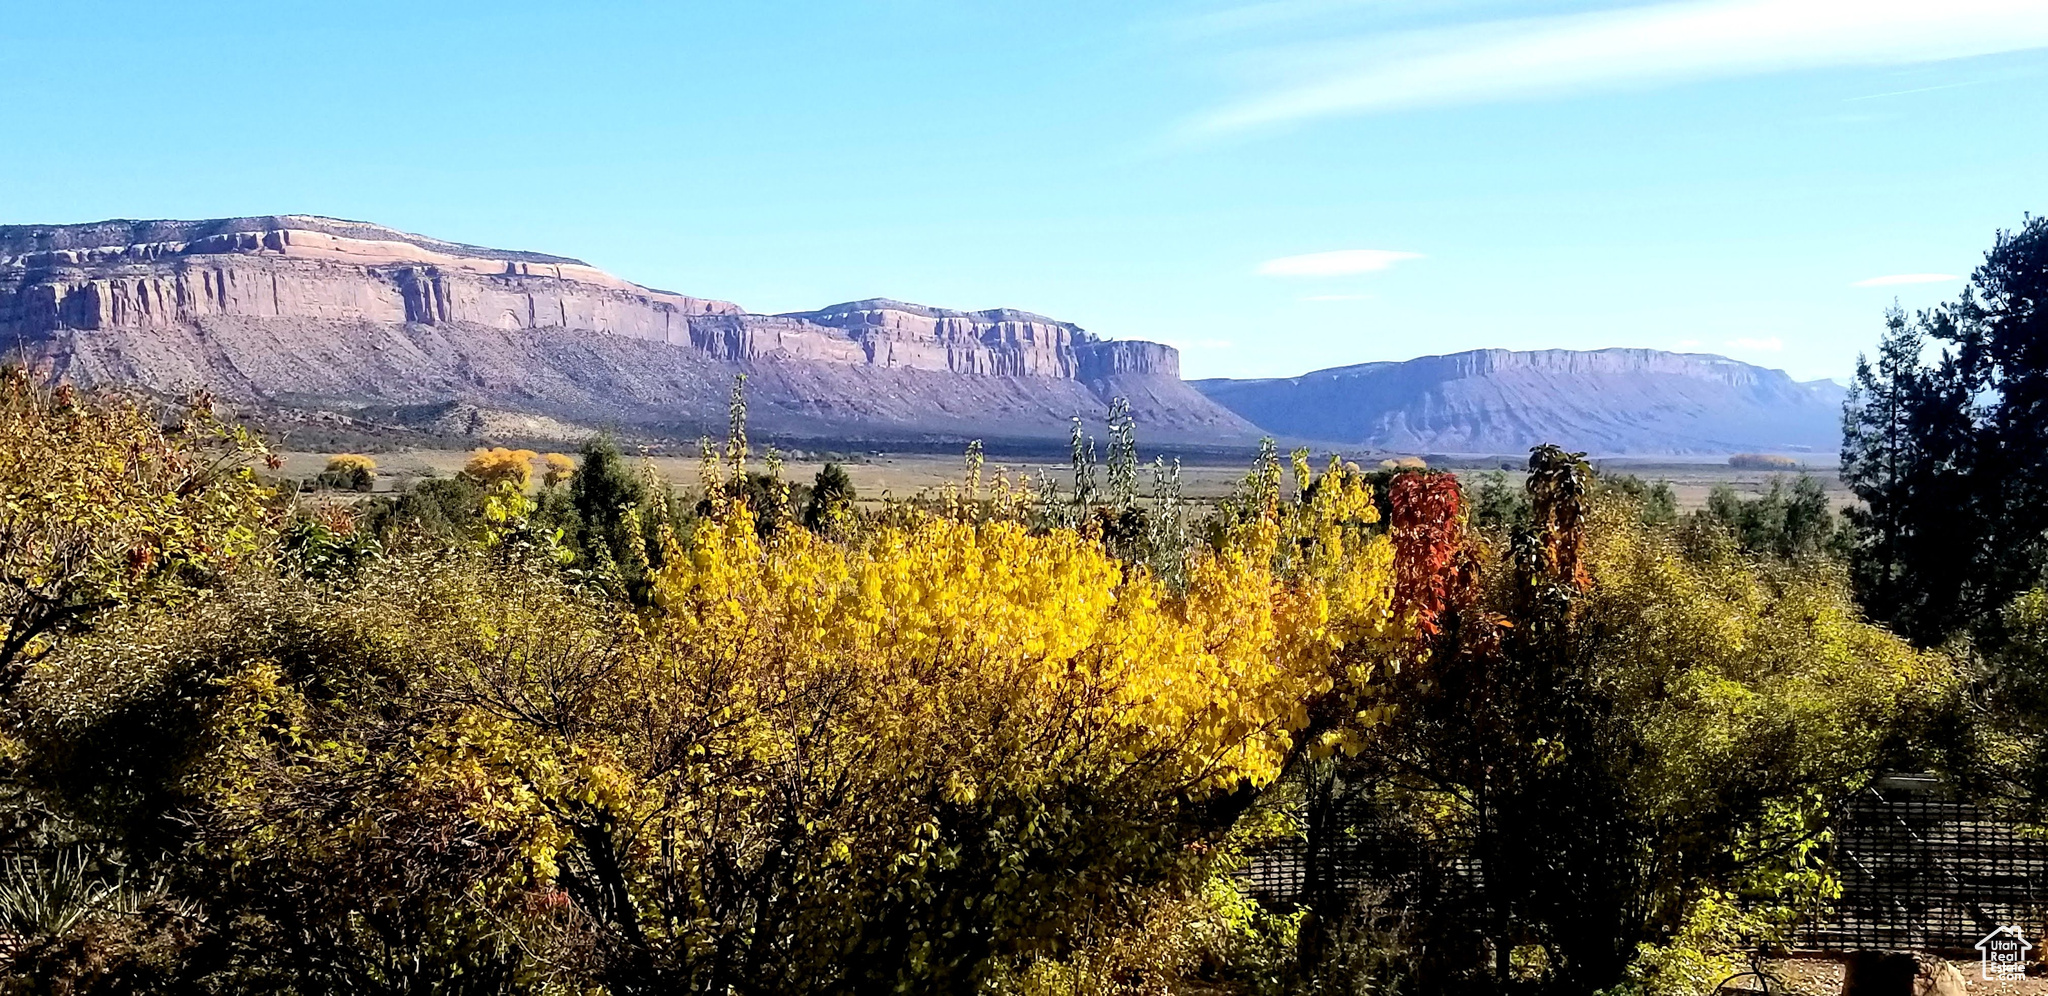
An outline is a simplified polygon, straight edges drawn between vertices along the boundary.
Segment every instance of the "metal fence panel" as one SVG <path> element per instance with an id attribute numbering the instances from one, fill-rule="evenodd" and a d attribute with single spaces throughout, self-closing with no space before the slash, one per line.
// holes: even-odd
<path id="1" fill-rule="evenodd" d="M 1893 949 L 1966 951 L 2000 925 L 2014 925 L 2033 937 L 2042 936 L 2044 899 L 2048 899 L 2048 844 L 2022 834 L 1978 807 L 1951 798 L 1930 775 L 1889 776 L 1849 800 L 1838 815 L 1831 855 L 1844 886 L 1831 918 L 1809 925 L 1800 939 L 1804 945 L 1825 950 Z"/>
<path id="2" fill-rule="evenodd" d="M 1794 941 L 1801 947 L 1824 950 L 1896 949 L 1965 952 L 1997 926 L 2015 925 L 2031 938 L 2048 932 L 2048 842 L 2024 835 L 1977 806 L 1956 800 L 1929 775 L 1891 775 L 1847 800 L 1837 814 L 1830 852 L 1844 891 L 1828 915 L 1803 927 Z M 1279 842 L 1257 853 L 1239 875 L 1250 894 L 1272 907 L 1286 909 L 1307 902 L 1311 893 L 1374 890 L 1395 907 L 1418 908 L 1445 902 L 1469 916 L 1482 902 L 1479 868 L 1469 860 L 1433 857 L 1402 841 L 1385 812 L 1363 803 L 1344 813 L 1348 834 L 1326 835 L 1314 844 L 1298 839 Z"/>

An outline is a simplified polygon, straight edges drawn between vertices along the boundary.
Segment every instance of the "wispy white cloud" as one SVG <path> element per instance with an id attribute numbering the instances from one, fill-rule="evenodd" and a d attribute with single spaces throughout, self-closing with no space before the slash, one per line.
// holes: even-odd
<path id="1" fill-rule="evenodd" d="M 1701 341 L 1697 339 L 1683 339 L 1675 342 L 1675 348 L 1679 350 L 1688 350 L 1695 349 L 1702 345 Z"/>
<path id="2" fill-rule="evenodd" d="M 1338 276 L 1383 271 L 1398 262 L 1422 258 L 1421 253 L 1371 249 L 1359 249 L 1316 253 L 1276 258 L 1260 264 L 1257 273 L 1274 276 Z"/>
<path id="3" fill-rule="evenodd" d="M 1857 281 L 1850 286 L 1863 288 L 1951 282 L 1962 280 L 1960 276 L 1936 273 L 1910 273 L 1879 276 Z"/>
<path id="4" fill-rule="evenodd" d="M 1766 337 L 1764 338 L 1738 338 L 1725 342 L 1726 347 L 1733 349 L 1747 351 L 1756 351 L 1779 352 L 1784 349 L 1784 343 L 1780 337 Z"/>
<path id="5" fill-rule="evenodd" d="M 1166 25 L 1171 33 L 1185 37 L 1200 37 L 1236 34 L 1288 24 L 1360 6 L 1362 0 L 1260 0 L 1255 2 L 1198 13 L 1175 19 Z"/>
<path id="6" fill-rule="evenodd" d="M 1193 123 L 1196 133 L 1215 133 L 1336 115 L 1547 97 L 1688 81 L 1838 66 L 1908 64 L 2048 47 L 2048 3 L 2030 0 L 1686 0 L 1567 15 L 1480 24 L 1463 29 L 1370 38 L 1344 62 L 1310 78 L 1222 107 Z"/>
<path id="7" fill-rule="evenodd" d="M 1324 294 L 1305 296 L 1298 299 L 1303 302 L 1335 302 L 1368 300 L 1373 299 L 1375 295 L 1365 294 Z"/>
<path id="8" fill-rule="evenodd" d="M 1982 84 L 1984 80 L 1973 80 L 1963 82 L 1914 88 L 1903 90 L 1889 91 L 1849 98 L 1845 98 L 1845 102 L 1858 102 L 1885 98 L 1974 86 Z"/>

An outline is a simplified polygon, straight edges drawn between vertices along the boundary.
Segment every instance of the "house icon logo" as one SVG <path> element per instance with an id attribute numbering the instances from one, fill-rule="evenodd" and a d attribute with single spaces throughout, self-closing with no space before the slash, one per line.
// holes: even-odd
<path id="1" fill-rule="evenodd" d="M 1981 978 L 1986 981 L 2013 981 L 2024 979 L 2028 952 L 2033 947 L 2017 926 L 2005 925 L 1997 928 L 1974 945 L 1981 955 Z"/>

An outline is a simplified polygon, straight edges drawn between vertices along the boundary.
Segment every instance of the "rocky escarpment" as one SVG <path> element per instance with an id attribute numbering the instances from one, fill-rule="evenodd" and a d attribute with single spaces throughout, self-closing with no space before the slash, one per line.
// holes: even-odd
<path id="1" fill-rule="evenodd" d="M 784 315 L 750 314 L 736 304 L 642 287 L 570 258 L 449 243 L 364 223 L 307 216 L 272 216 L 199 222 L 104 222 L 83 226 L 0 226 L 0 337 L 21 344 L 74 379 L 130 382 L 165 391 L 201 384 L 233 397 L 340 405 L 463 400 L 553 416 L 690 427 L 715 416 L 732 373 L 756 373 L 756 408 L 771 430 L 883 438 L 895 433 L 1057 437 L 1071 415 L 1099 411 L 1113 394 L 1148 399 L 1133 414 L 1157 433 L 1226 442 L 1250 438 L 1253 428 L 1179 382 L 1177 353 L 1162 344 L 1101 339 L 1070 323 L 1008 309 L 963 312 L 879 299 Z"/>
<path id="2" fill-rule="evenodd" d="M 1170 347 L 1151 342 L 1098 339 L 1073 324 L 1014 309 L 963 312 L 883 299 L 871 299 L 783 317 L 806 325 L 836 328 L 861 345 L 868 364 L 1004 376 L 1032 376 L 1087 380 L 1127 374 L 1179 378 L 1178 353 Z"/>
<path id="3" fill-rule="evenodd" d="M 1326 369 L 1293 378 L 1196 381 L 1196 389 L 1271 432 L 1296 438 L 1401 451 L 1465 454 L 1513 454 L 1545 441 L 1609 455 L 1712 454 L 1752 451 L 1833 455 L 1839 445 L 1843 389 L 1829 381 L 1799 383 L 1784 373 L 1717 356 L 1634 349 L 1517 351 L 1486 350 Z"/>
<path id="4" fill-rule="evenodd" d="M 640 288 L 571 258 L 478 249 L 366 225 L 298 215 L 205 222 L 111 222 L 80 226 L 0 226 L 0 322 L 23 332 L 165 328 L 220 317 L 478 324 L 501 328 L 574 327 L 664 341 L 688 341 L 688 316 L 742 311 L 737 305 Z"/>

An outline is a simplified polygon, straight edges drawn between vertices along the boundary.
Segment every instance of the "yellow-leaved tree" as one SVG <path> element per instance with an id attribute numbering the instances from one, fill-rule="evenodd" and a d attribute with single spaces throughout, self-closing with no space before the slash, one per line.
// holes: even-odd
<path id="1" fill-rule="evenodd" d="M 0 692 L 12 691 L 22 673 L 71 627 L 183 572 L 216 570 L 255 551 L 271 491 L 255 479 L 253 464 L 269 456 L 260 441 L 246 431 L 216 419 L 205 396 L 195 397 L 179 421 L 167 428 L 161 414 L 129 395 L 83 393 L 67 386 L 50 388 L 22 367 L 0 371 Z"/>
<path id="2" fill-rule="evenodd" d="M 1421 617 L 1403 602 L 1402 560 L 1364 476 L 1341 464 L 1318 476 L 1300 464 L 1291 495 L 1268 458 L 1210 541 L 1118 555 L 1091 514 L 1069 528 L 1034 521 L 1017 491 L 907 507 L 828 533 L 755 517 L 791 514 L 738 460 L 712 463 L 701 517 L 664 519 L 644 598 L 623 599 L 562 559 L 512 479 L 494 485 L 475 547 L 367 559 L 346 573 L 244 571 L 187 604 L 143 603 L 111 617 L 32 676 L 23 768 L 54 809 L 92 822 L 98 845 L 153 859 L 176 876 L 176 898 L 134 900 L 200 912 L 177 920 L 91 915 L 98 951 L 151 951 L 165 980 L 215 968 L 244 985 L 315 976 L 338 988 L 406 990 L 460 977 L 482 991 L 745 992 L 1060 990 L 1060 980 L 1130 978 L 1159 990 L 1193 967 L 1174 917 L 1238 916 L 1252 907 L 1228 885 L 1243 812 L 1301 756 L 1355 748 L 1370 685 L 1411 648 Z M 73 938 L 54 931 L 34 939 L 33 965 L 65 965 Z M 209 961 L 185 960 L 187 923 L 205 923 Z M 1130 959 L 1144 950 L 1179 952 L 1147 966 Z"/>
<path id="3" fill-rule="evenodd" d="M 488 488 L 502 484 L 509 484 L 523 490 L 530 484 L 533 471 L 533 463 L 540 456 L 532 450 L 491 447 L 474 450 L 460 475 Z"/>
<path id="4" fill-rule="evenodd" d="M 456 635 L 440 656 L 464 711 L 442 778 L 487 789 L 476 807 L 486 825 L 530 834 L 534 876 L 569 897 L 588 919 L 602 977 L 621 990 L 785 991 L 893 986 L 961 991 L 1069 950 L 1092 929 L 1135 920 L 1160 889 L 1198 889 L 1233 818 L 1302 748 L 1314 714 L 1399 645 L 1392 555 L 1362 477 L 1337 467 L 1298 505 L 1273 498 L 1243 518 L 1219 549 L 1191 553 L 1185 593 L 1177 594 L 1075 530 L 1032 531 L 1012 518 L 910 512 L 843 545 L 798 528 L 760 529 L 746 503 L 721 499 L 692 535 L 674 537 L 651 581 L 654 604 L 625 643 L 605 637 L 586 610 L 542 606 L 528 617 L 506 605 L 492 624 L 435 628 Z"/>
<path id="5" fill-rule="evenodd" d="M 322 486 L 367 492 L 373 488 L 376 477 L 377 464 L 373 458 L 362 454 L 343 453 L 332 457 L 315 481 Z"/>
<path id="6" fill-rule="evenodd" d="M 545 487 L 556 487 L 567 483 L 574 475 L 577 469 L 575 459 L 565 454 L 550 452 L 542 457 L 545 467 L 543 482 Z"/>

